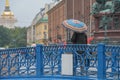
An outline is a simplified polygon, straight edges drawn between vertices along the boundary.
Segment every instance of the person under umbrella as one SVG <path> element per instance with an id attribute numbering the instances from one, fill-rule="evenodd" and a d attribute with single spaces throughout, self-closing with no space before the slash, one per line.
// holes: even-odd
<path id="1" fill-rule="evenodd" d="M 72 36 L 71 41 L 73 44 L 87 44 L 87 37 L 86 33 L 84 33 L 74 32 Z"/>
<path id="2" fill-rule="evenodd" d="M 84 33 L 74 32 L 72 36 L 71 41 L 73 44 L 87 44 L 87 37 L 86 33 Z M 84 61 L 86 61 L 84 63 L 86 67 L 89 66 L 90 62 L 89 59 L 86 58 L 85 60 L 85 56 L 86 57 L 85 51 L 77 51 L 78 54 L 84 57 Z M 84 71 L 84 67 L 82 66 L 80 66 L 82 74 Z M 82 59 L 81 58 L 81 60 L 82 60 Z"/>
<path id="3" fill-rule="evenodd" d="M 73 31 L 74 31 L 73 36 L 72 34 L 71 42 L 74 44 L 87 44 L 87 36 L 85 32 L 86 30 L 87 32 L 87 28 L 86 24 L 78 20 L 72 19 L 67 20 L 63 21 L 63 25 L 64 27 Z"/>
<path id="4" fill-rule="evenodd" d="M 71 41 L 73 44 L 87 44 L 87 36 L 85 32 L 86 30 L 87 32 L 87 26 L 82 22 L 78 20 L 70 19 L 69 20 L 65 20 L 63 23 L 63 26 L 68 29 L 75 31 L 74 32 L 72 36 Z M 84 57 L 85 63 L 84 62 L 85 66 L 89 66 L 89 59 L 85 59 L 86 55 L 84 53 Z M 81 55 L 86 51 L 77 51 L 78 54 Z M 83 70 L 83 66 L 81 66 L 81 73 Z M 77 61 L 77 60 L 76 59 L 76 61 Z"/>
<path id="5" fill-rule="evenodd" d="M 85 32 L 86 30 L 87 32 L 87 28 L 86 24 L 78 20 L 72 19 L 67 20 L 63 21 L 63 25 L 64 27 L 73 31 L 74 31 L 73 36 L 72 34 L 71 42 L 74 44 L 87 44 L 87 36 Z"/>

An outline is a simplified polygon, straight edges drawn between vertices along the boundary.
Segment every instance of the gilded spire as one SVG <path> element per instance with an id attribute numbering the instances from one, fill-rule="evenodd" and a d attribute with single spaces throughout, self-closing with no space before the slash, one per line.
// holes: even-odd
<path id="1" fill-rule="evenodd" d="M 5 11 L 10 11 L 10 9 L 9 6 L 10 8 L 9 1 L 9 0 L 6 0 L 5 5 Z"/>
<path id="2" fill-rule="evenodd" d="M 9 7 L 9 0 L 6 0 L 5 6 Z"/>

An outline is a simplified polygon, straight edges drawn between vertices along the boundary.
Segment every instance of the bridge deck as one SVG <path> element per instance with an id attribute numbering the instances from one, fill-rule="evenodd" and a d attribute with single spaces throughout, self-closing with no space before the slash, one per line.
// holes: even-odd
<path id="1" fill-rule="evenodd" d="M 4 78 L 0 79 L 1 80 L 98 80 L 96 78 L 84 77 L 86 76 L 82 77 L 84 76 L 79 77 L 73 76 L 53 76 L 55 77 L 47 76 L 48 77 L 44 76 L 40 78 L 21 78 L 23 77 L 19 78 L 6 78 L 2 79 Z"/>

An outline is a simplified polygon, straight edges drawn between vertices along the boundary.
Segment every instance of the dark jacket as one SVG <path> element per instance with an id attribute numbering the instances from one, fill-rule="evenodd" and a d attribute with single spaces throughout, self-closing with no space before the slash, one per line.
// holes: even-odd
<path id="1" fill-rule="evenodd" d="M 82 33 L 74 32 L 72 36 L 71 41 L 73 44 L 87 44 L 87 35 L 84 33 Z"/>

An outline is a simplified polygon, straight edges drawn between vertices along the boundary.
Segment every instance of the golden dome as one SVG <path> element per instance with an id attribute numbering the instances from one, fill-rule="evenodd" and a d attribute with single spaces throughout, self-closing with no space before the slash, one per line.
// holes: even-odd
<path id="1" fill-rule="evenodd" d="M 13 12 L 7 11 L 9 12 L 5 11 L 2 13 L 2 16 L 14 16 Z"/>
<path id="2" fill-rule="evenodd" d="M 13 12 L 10 11 L 9 6 L 9 2 L 10 1 L 6 0 L 5 6 L 5 10 L 4 11 L 1 15 L 2 16 L 14 16 Z"/>

